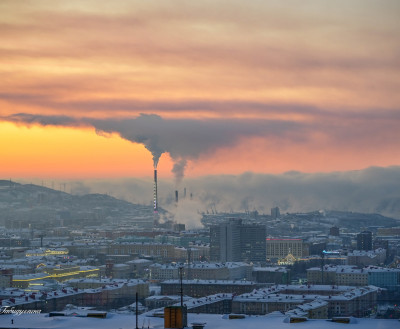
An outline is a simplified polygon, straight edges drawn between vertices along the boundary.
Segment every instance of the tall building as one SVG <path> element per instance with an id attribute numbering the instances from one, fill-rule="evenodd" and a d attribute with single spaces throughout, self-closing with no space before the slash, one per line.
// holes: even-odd
<path id="1" fill-rule="evenodd" d="M 261 225 L 250 224 L 248 225 L 242 225 L 240 228 L 241 250 L 241 257 L 242 261 L 251 262 L 264 262 L 266 259 L 266 230 L 265 226 Z"/>
<path id="2" fill-rule="evenodd" d="M 367 250 L 372 250 L 372 232 L 368 231 L 364 231 L 358 234 L 357 235 L 357 250 L 364 250 L 369 251 Z"/>
<path id="3" fill-rule="evenodd" d="M 329 235 L 334 236 L 338 236 L 340 235 L 339 228 L 336 226 L 334 226 L 330 228 Z"/>
<path id="4" fill-rule="evenodd" d="M 210 226 L 210 261 L 217 261 L 226 262 L 233 261 L 233 262 L 241 260 L 240 239 L 240 227 L 242 223 L 241 219 L 230 219 L 227 223 L 223 223 L 215 226 Z"/>
<path id="5" fill-rule="evenodd" d="M 271 208 L 271 217 L 274 219 L 276 219 L 280 217 L 280 211 L 279 207 L 273 207 L 275 208 Z"/>
<path id="6" fill-rule="evenodd" d="M 248 261 L 265 261 L 266 257 L 266 247 L 265 243 L 266 233 L 265 226 L 259 225 L 252 225 L 242 224 L 242 219 L 229 219 L 228 222 L 216 225 L 210 227 L 210 260 L 213 261 L 225 262 Z"/>

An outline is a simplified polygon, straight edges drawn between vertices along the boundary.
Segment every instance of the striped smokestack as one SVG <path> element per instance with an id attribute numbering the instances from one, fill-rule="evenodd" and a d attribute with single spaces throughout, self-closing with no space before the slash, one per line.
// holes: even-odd
<path id="1" fill-rule="evenodd" d="M 154 190 L 153 194 L 154 200 L 153 206 L 154 208 L 154 212 L 157 213 L 158 211 L 158 203 L 157 186 L 157 169 L 154 169 Z"/>

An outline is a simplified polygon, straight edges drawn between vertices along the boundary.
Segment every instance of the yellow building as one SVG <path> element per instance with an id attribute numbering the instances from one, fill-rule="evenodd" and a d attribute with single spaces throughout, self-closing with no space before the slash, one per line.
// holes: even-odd
<path id="1" fill-rule="evenodd" d="M 30 284 L 41 280 L 52 279 L 61 282 L 76 278 L 98 277 L 99 273 L 99 268 L 94 267 L 90 266 L 73 266 L 69 267 L 49 267 L 51 268 L 44 267 L 44 268 L 42 273 L 38 273 L 23 275 L 17 275 L 13 276 L 12 285 L 14 287 L 23 288 L 27 288 Z"/>
<path id="2" fill-rule="evenodd" d="M 301 258 L 303 255 L 303 248 L 304 248 L 302 239 L 288 239 L 266 238 L 266 255 L 267 259 L 282 259 L 286 257 L 286 256 L 290 254 L 297 258 Z"/>
<path id="3" fill-rule="evenodd" d="M 68 249 L 64 248 L 40 248 L 32 250 L 27 250 L 26 253 L 26 257 L 42 257 L 46 256 L 63 255 L 68 255 L 69 253 Z"/>

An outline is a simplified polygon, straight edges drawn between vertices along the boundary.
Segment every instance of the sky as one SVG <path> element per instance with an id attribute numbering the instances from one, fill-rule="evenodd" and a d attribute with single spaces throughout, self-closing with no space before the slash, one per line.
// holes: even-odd
<path id="1" fill-rule="evenodd" d="M 210 175 L 242 175 L 247 172 L 263 175 L 279 175 L 294 171 L 310 174 L 354 171 L 374 167 L 387 168 L 400 165 L 400 63 L 399 20 L 400 4 L 397 0 L 311 1 L 110 1 L 4 1 L 0 1 L 0 152 L 2 177 L 17 179 L 120 179 L 124 177 L 150 178 L 157 163 L 160 177 L 175 179 L 177 184 L 187 177 L 195 179 Z"/>

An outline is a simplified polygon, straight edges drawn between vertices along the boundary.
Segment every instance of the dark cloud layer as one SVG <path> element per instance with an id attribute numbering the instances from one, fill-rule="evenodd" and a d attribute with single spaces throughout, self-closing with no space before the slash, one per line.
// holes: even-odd
<path id="1" fill-rule="evenodd" d="M 399 122 L 399 112 L 386 111 L 378 116 L 373 111 L 359 115 L 355 113 L 340 114 L 336 116 L 332 113 L 309 109 L 310 120 L 279 119 L 257 118 L 237 119 L 233 118 L 221 119 L 166 119 L 154 114 L 143 114 L 134 118 L 115 119 L 77 118 L 66 116 L 51 116 L 27 114 L 23 113 L 2 117 L 0 119 L 24 125 L 32 125 L 78 127 L 83 126 L 93 127 L 98 134 L 105 136 L 114 133 L 129 141 L 142 144 L 152 153 L 155 168 L 161 155 L 166 152 L 170 154 L 175 163 L 173 171 L 178 182 L 183 179 L 187 160 L 197 160 L 200 156 L 211 155 L 222 148 L 233 148 L 240 142 L 247 139 L 258 138 L 278 143 L 287 143 L 293 145 L 311 145 L 316 142 L 321 143 L 322 147 L 363 148 L 371 153 L 376 147 L 395 147 L 400 139 L 398 128 Z"/>
<path id="2" fill-rule="evenodd" d="M 25 125 L 32 125 L 36 124 L 44 126 L 50 125 L 57 126 L 91 126 L 101 135 L 116 133 L 123 138 L 132 142 L 142 144 L 152 153 L 155 167 L 157 166 L 159 158 L 164 152 L 168 152 L 175 161 L 175 165 L 173 171 L 179 182 L 183 177 L 187 159 L 195 159 L 201 155 L 213 152 L 222 147 L 232 147 L 242 138 L 256 136 L 268 137 L 290 135 L 303 128 L 290 121 L 264 120 L 237 120 L 233 119 L 225 120 L 204 120 L 184 119 L 166 120 L 159 116 L 143 114 L 136 118 L 120 119 L 107 119 L 77 118 L 62 116 L 50 116 L 23 114 L 16 114 L 2 118 L 3 120 Z"/>

